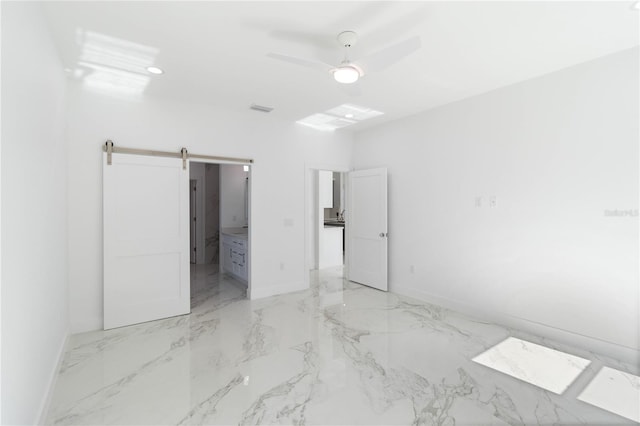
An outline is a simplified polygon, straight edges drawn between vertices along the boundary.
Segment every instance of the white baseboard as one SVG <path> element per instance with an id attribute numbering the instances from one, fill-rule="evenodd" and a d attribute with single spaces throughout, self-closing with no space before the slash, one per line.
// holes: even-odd
<path id="1" fill-rule="evenodd" d="M 257 288 L 252 287 L 250 296 L 251 300 L 259 299 L 276 295 L 305 290 L 309 288 L 308 284 L 301 282 L 291 283 L 282 285 L 264 286 Z"/>
<path id="2" fill-rule="evenodd" d="M 55 366 L 50 375 L 46 392 L 42 401 L 36 423 L 38 425 L 46 425 L 46 417 L 49 411 L 53 394 L 57 380 L 58 373 L 62 364 L 63 358 L 66 351 L 67 345 L 70 335 L 69 331 L 67 330 L 61 346 L 59 349 Z"/>
<path id="3" fill-rule="evenodd" d="M 413 287 L 398 285 L 389 286 L 392 292 L 410 297 L 456 311 L 460 313 L 500 325 L 509 327 L 543 337 L 547 338 L 598 354 L 604 355 L 636 366 L 640 361 L 640 351 L 610 342 L 579 334 L 566 330 L 499 312 L 489 311 L 480 307 L 438 296 Z"/>
<path id="4" fill-rule="evenodd" d="M 91 318 L 85 318 L 81 321 L 72 321 L 70 330 L 71 334 L 75 334 L 87 332 L 92 331 L 103 330 L 103 317 L 93 317 Z"/>

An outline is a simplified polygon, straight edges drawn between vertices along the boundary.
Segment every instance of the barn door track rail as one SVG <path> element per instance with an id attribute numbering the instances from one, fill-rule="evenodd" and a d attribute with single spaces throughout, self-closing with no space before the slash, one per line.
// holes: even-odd
<path id="1" fill-rule="evenodd" d="M 232 157 L 214 156 L 195 154 L 190 154 L 187 149 L 183 147 L 179 152 L 162 151 L 120 147 L 116 147 L 111 140 L 107 140 L 103 147 L 103 151 L 107 153 L 107 165 L 112 165 L 112 154 L 115 153 L 139 155 L 177 158 L 181 158 L 183 162 L 183 169 L 186 170 L 187 160 L 190 159 L 197 159 L 217 161 L 228 163 L 253 164 L 254 160 L 252 159 L 240 158 Z"/>

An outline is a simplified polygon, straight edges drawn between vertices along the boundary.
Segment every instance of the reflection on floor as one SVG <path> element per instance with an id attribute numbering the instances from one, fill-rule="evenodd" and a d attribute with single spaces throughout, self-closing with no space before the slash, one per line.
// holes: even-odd
<path id="1" fill-rule="evenodd" d="M 603 367 L 579 396 L 578 399 L 633 420 L 640 423 L 640 377 L 624 372 L 607 367 Z"/>
<path id="2" fill-rule="evenodd" d="M 562 394 L 587 367 L 591 361 L 570 354 L 512 337 L 510 337 L 472 359 L 481 364 L 558 394 Z"/>
<path id="3" fill-rule="evenodd" d="M 340 267 L 313 273 L 311 290 L 251 301 L 237 282 L 219 276 L 218 272 L 195 269 L 192 314 L 104 332 L 93 332 L 72 336 L 57 381 L 48 418 L 49 424 L 423 424 L 427 425 L 632 424 L 630 420 L 577 399 L 576 381 L 561 396 L 471 361 L 475 357 L 511 336 L 557 349 L 591 361 L 582 374 L 594 376 L 602 365 L 637 374 L 630 366 L 583 351 L 552 344 L 541 339 L 391 293 L 385 293 L 342 280 Z"/>

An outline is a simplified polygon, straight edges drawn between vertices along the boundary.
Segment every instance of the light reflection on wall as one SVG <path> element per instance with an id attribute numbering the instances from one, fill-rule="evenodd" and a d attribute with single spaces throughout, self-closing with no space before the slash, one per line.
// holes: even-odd
<path id="1" fill-rule="evenodd" d="M 76 40 L 81 50 L 75 69 L 72 75 L 76 78 L 82 80 L 83 85 L 88 89 L 120 97 L 135 98 L 140 97 L 150 82 L 150 75 L 146 68 L 154 65 L 159 50 L 156 48 L 98 33 L 81 29 L 76 29 Z"/>

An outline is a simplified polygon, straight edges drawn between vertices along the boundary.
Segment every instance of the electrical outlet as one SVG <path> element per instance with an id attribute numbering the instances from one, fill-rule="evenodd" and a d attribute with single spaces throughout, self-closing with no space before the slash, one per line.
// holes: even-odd
<path id="1" fill-rule="evenodd" d="M 479 196 L 475 198 L 475 202 L 474 204 L 476 208 L 478 208 L 482 207 L 482 197 Z"/>
<path id="2" fill-rule="evenodd" d="M 232 216 L 232 221 L 235 222 L 237 221 L 237 216 L 235 215 Z"/>
<path id="3" fill-rule="evenodd" d="M 497 207 L 497 197 L 494 195 L 489 197 L 489 205 L 492 209 L 493 208 Z"/>
<path id="4" fill-rule="evenodd" d="M 280 269 L 282 272 L 285 268 L 285 266 L 283 262 L 281 262 L 280 265 Z"/>
<path id="5" fill-rule="evenodd" d="M 415 271 L 414 265 L 410 265 L 409 268 L 410 273 L 413 274 Z"/>

